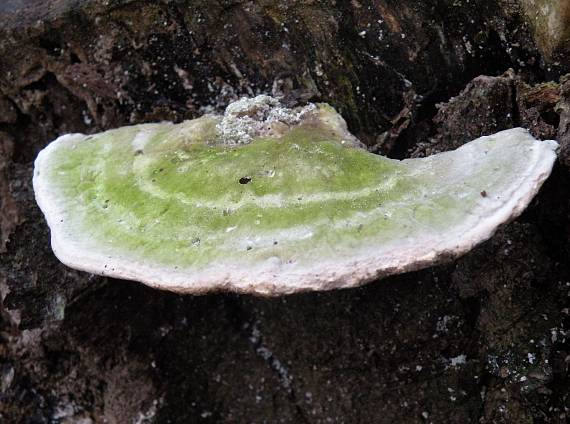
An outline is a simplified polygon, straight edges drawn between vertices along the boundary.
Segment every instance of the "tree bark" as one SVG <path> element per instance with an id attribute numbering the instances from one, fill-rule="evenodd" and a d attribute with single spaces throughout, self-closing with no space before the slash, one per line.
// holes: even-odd
<path id="1" fill-rule="evenodd" d="M 570 283 L 569 200 L 570 85 L 562 75 L 570 70 L 570 62 L 550 43 L 545 57 L 543 33 L 529 23 L 527 3 L 510 0 L 476 2 L 445 0 L 259 1 L 163 0 L 9 0 L 0 5 L 0 319 L 0 421 L 9 423 L 242 422 L 565 422 L 568 412 L 568 292 Z M 347 119 L 350 129 L 373 150 L 397 158 L 421 156 L 455 148 L 474 137 L 517 126 L 527 126 L 537 138 L 557 138 L 561 144 L 560 162 L 537 198 L 520 218 L 500 229 L 493 238 L 453 263 L 379 281 L 359 289 L 267 299 L 227 294 L 188 297 L 152 290 L 137 283 L 107 279 L 68 269 L 56 260 L 49 245 L 49 231 L 33 197 L 31 181 L 33 161 L 39 150 L 60 134 L 74 132 L 91 133 L 123 125 L 164 120 L 180 121 L 224 108 L 231 100 L 260 93 L 282 96 L 289 105 L 318 100 L 332 104 Z"/>

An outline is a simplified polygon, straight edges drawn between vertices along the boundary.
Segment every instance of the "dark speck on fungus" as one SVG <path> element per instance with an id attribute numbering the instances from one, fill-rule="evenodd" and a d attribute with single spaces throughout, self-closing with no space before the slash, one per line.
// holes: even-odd
<path id="1" fill-rule="evenodd" d="M 252 181 L 252 178 L 250 177 L 243 177 L 239 179 L 239 183 L 243 185 L 247 184 Z"/>

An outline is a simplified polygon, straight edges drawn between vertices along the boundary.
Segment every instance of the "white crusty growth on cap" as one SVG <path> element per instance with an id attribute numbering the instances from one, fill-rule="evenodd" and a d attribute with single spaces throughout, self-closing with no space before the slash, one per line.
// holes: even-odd
<path id="1" fill-rule="evenodd" d="M 62 136 L 45 148 L 37 157 L 33 182 L 37 200 L 50 226 L 53 251 L 62 262 L 77 269 L 108 276 L 140 281 L 151 286 L 184 293 L 200 293 L 223 290 L 270 295 L 358 286 L 385 276 L 422 268 L 465 253 L 491 236 L 498 226 L 521 214 L 550 173 L 556 157 L 557 142 L 536 140 L 524 129 L 512 129 L 472 141 L 454 151 L 419 159 L 396 161 L 367 152 L 347 130 L 345 122 L 330 106 L 321 104 L 290 110 L 266 96 L 231 104 L 224 117 L 210 115 L 176 125 L 168 123 L 130 126 L 89 136 L 78 134 Z"/>

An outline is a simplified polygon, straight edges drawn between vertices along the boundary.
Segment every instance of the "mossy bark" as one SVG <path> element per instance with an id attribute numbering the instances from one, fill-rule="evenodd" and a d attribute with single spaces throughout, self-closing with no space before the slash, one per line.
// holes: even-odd
<path id="1" fill-rule="evenodd" d="M 569 82 L 548 83 L 570 69 L 570 62 L 542 57 L 518 1 L 391 0 L 259 2 L 223 1 L 102 1 L 90 0 L 10 1 L 0 4 L 0 283 L 3 299 L 0 321 L 0 421 L 12 422 L 380 422 L 566 422 L 568 395 L 566 331 L 568 282 L 570 278 Z M 495 237 L 455 263 L 380 281 L 361 289 L 269 299 L 229 295 L 186 297 L 151 290 L 138 284 L 101 278 L 66 269 L 52 255 L 47 227 L 34 201 L 31 188 L 32 162 L 39 150 L 58 135 L 68 132 L 94 132 L 126 124 L 165 120 L 178 121 L 222 108 L 235 97 L 260 93 L 282 95 L 290 105 L 309 100 L 330 102 L 347 118 L 351 130 L 375 150 L 400 158 L 451 149 L 467 139 L 518 125 L 529 127 L 535 136 L 561 140 L 561 161 L 537 199 L 522 217 L 501 229 Z"/>
<path id="2" fill-rule="evenodd" d="M 521 0 L 521 2 L 529 23 L 533 29 L 537 43 L 539 47 L 550 61 L 554 61 L 559 58 L 563 59 L 570 51 L 570 3 L 566 1 L 554 0 Z"/>

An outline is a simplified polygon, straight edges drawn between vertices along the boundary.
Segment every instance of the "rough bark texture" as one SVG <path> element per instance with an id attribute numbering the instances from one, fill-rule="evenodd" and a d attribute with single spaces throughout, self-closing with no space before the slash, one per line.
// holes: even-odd
<path id="1" fill-rule="evenodd" d="M 570 69 L 570 61 L 543 59 L 517 0 L 464 1 L 443 0 L 253 1 L 8 0 L 0 4 L 0 282 L 3 301 L 0 308 L 0 421 L 10 423 L 348 422 L 566 422 L 568 411 L 568 295 L 570 288 L 570 82 L 561 76 Z M 321 100 L 335 105 L 347 119 L 351 130 L 374 150 L 396 157 L 420 156 L 451 149 L 472 138 L 515 126 L 526 126 L 539 138 L 557 138 L 561 143 L 560 163 L 532 206 L 517 221 L 503 227 L 495 237 L 454 263 L 377 282 L 361 289 L 269 299 L 224 294 L 190 298 L 152 290 L 138 284 L 106 279 L 67 269 L 52 255 L 47 227 L 33 199 L 31 186 L 32 162 L 38 150 L 64 132 L 93 132 L 121 125 L 167 119 L 177 121 L 221 108 L 238 96 L 258 93 L 282 95 L 291 103 Z"/>

